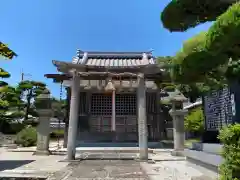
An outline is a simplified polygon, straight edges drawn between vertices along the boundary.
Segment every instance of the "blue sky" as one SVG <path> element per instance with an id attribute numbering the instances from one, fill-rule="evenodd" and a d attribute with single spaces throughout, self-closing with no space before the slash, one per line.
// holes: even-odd
<path id="1" fill-rule="evenodd" d="M 208 28 L 209 24 L 202 25 L 183 33 L 171 33 L 162 27 L 160 19 L 160 13 L 170 0 L 72 0 L 8 0 L 1 2 L 1 22 L 0 35 L 1 41 L 8 44 L 19 56 L 11 61 L 0 61 L 0 66 L 10 72 L 12 76 L 8 82 L 14 86 L 20 79 L 20 75 L 22 70 L 26 73 L 31 74 L 31 77 L 27 76 L 25 78 L 45 82 L 48 86 L 54 96 L 59 96 L 59 85 L 52 83 L 52 80 L 44 79 L 44 74 L 57 72 L 52 64 L 52 60 L 56 60 L 71 61 L 72 57 L 76 54 L 76 48 L 85 51 L 145 51 L 153 49 L 156 56 L 174 55 L 181 47 L 183 41 Z"/>

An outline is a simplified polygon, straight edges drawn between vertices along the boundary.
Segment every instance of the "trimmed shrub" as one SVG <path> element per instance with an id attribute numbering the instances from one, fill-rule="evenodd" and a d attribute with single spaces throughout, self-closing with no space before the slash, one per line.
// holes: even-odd
<path id="1" fill-rule="evenodd" d="M 229 54 L 229 50 L 234 50 L 234 46 L 239 46 L 239 42 L 240 34 L 239 36 L 240 22 L 240 2 L 238 2 L 233 5 L 224 13 L 220 16 L 217 19 L 214 24 L 210 27 L 208 32 L 206 36 L 206 43 L 205 45 L 206 49 L 210 51 L 215 54 L 228 52 Z M 239 52 L 234 52 L 237 53 Z"/>
<path id="2" fill-rule="evenodd" d="M 37 133 L 36 129 L 30 126 L 29 126 L 25 128 L 18 133 L 16 137 L 15 143 L 19 145 L 22 145 L 23 147 L 27 147 L 36 145 L 37 139 Z"/>
<path id="3" fill-rule="evenodd" d="M 223 163 L 220 167 L 220 180 L 240 180 L 240 124 L 234 124 L 236 125 L 231 125 L 222 129 L 220 132 L 219 137 L 220 141 L 223 143 L 223 147 L 222 156 L 224 158 L 224 162 Z"/>
<path id="4" fill-rule="evenodd" d="M 64 138 L 64 130 L 62 129 L 60 130 L 56 130 L 50 133 L 50 137 L 54 139 L 57 138 Z"/>
<path id="5" fill-rule="evenodd" d="M 196 26 L 199 24 L 204 23 L 208 21 L 215 21 L 217 17 L 226 11 L 227 9 L 234 1 L 230 1 L 208 0 L 194 1 L 192 0 L 172 0 L 172 1 L 168 3 L 164 9 L 161 14 L 161 20 L 163 24 L 163 26 L 171 32 L 180 32 L 188 30 L 188 29 Z"/>

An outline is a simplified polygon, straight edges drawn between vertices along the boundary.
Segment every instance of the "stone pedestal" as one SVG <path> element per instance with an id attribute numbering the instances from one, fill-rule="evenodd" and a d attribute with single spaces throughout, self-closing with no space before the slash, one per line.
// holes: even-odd
<path id="1" fill-rule="evenodd" d="M 52 153 L 49 150 L 49 144 L 50 136 L 49 138 L 50 130 L 50 119 L 52 114 L 52 110 L 51 109 L 49 110 L 38 110 L 39 118 L 39 123 L 37 127 L 37 145 L 36 152 L 34 152 L 34 155 L 49 155 Z"/>
<path id="2" fill-rule="evenodd" d="M 169 112 L 173 119 L 173 130 L 174 146 L 174 150 L 172 151 L 172 155 L 177 156 L 184 156 L 184 143 L 185 139 L 184 122 L 184 118 L 188 111 L 182 109 L 178 110 L 173 109 Z"/>

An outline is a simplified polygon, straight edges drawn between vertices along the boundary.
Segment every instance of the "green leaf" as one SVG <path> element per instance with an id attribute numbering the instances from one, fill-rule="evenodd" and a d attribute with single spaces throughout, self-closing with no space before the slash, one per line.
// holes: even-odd
<path id="1" fill-rule="evenodd" d="M 0 68 L 0 77 L 3 78 L 9 78 L 10 76 L 10 74 L 4 70 L 5 69 Z"/>
<path id="2" fill-rule="evenodd" d="M 204 117 L 202 108 L 200 107 L 201 108 L 196 108 L 190 111 L 190 113 L 186 116 L 184 121 L 185 127 L 186 130 L 190 132 L 202 132 L 204 125 Z"/>

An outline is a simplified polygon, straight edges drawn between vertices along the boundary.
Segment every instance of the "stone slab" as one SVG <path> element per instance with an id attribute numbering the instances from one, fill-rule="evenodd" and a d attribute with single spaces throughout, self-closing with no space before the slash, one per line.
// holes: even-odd
<path id="1" fill-rule="evenodd" d="M 190 164 L 188 162 L 184 161 L 171 161 L 173 162 L 167 161 L 164 161 L 160 162 L 156 162 L 155 164 L 141 163 L 141 165 L 143 169 L 149 177 L 152 180 L 192 180 L 193 177 L 200 177 L 208 173 L 205 172 L 207 171 L 202 171 L 197 168 L 197 166 L 190 166 Z M 212 176 L 205 175 L 207 176 L 210 178 L 212 178 Z M 216 173 L 213 177 L 217 177 Z M 214 178 L 210 180 L 215 180 Z"/>
<path id="2" fill-rule="evenodd" d="M 171 152 L 167 153 L 158 153 L 160 152 L 153 154 L 149 154 L 149 159 L 151 159 L 155 161 L 185 161 L 186 159 L 186 157 L 174 156 L 171 155 Z"/>
<path id="3" fill-rule="evenodd" d="M 208 153 L 201 151 L 190 150 L 186 149 L 184 152 L 187 159 L 188 160 L 193 163 L 198 164 L 205 167 L 217 172 L 218 170 L 218 168 L 223 161 L 222 157 L 219 155 Z"/>
<path id="4" fill-rule="evenodd" d="M 138 158 L 138 154 L 134 153 L 85 153 L 80 156 L 80 159 L 93 160 L 133 160 L 137 158 Z"/>
<path id="5" fill-rule="evenodd" d="M 132 179 L 145 180 L 149 180 L 148 176 L 146 174 L 141 167 L 139 162 L 133 161 L 111 160 L 88 160 L 84 161 L 72 163 L 63 171 L 59 171 L 50 177 L 49 176 L 49 180 L 59 180 L 59 177 L 62 177 L 61 174 L 65 173 L 65 175 L 62 179 L 62 180 L 91 179 L 99 179 L 106 180 L 121 179 L 128 180 Z"/>
<path id="6" fill-rule="evenodd" d="M 211 143 L 213 144 L 209 143 L 202 143 L 202 151 L 207 152 L 205 153 L 220 154 L 221 153 L 223 146 L 222 144 L 217 144 Z"/>

